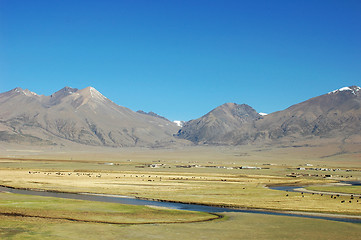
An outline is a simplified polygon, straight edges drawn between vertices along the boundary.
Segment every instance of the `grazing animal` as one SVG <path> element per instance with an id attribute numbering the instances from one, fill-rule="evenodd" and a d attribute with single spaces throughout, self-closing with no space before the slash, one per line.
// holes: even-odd
<path id="1" fill-rule="evenodd" d="M 346 201 L 342 200 L 341 203 L 344 203 Z"/>

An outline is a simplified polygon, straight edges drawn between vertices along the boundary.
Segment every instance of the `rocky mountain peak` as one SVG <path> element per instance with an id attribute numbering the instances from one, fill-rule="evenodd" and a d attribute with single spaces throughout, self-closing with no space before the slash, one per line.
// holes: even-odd
<path id="1" fill-rule="evenodd" d="M 212 110 L 209 114 L 212 114 L 217 116 L 226 115 L 235 117 L 240 118 L 250 118 L 255 119 L 259 117 L 260 116 L 253 108 L 246 104 L 226 103 Z"/>
<path id="2" fill-rule="evenodd" d="M 90 86 L 80 90 L 79 89 L 77 93 L 82 97 L 83 97 L 83 104 L 89 101 L 102 102 L 106 102 L 107 98 L 103 95 L 97 90 L 94 88 Z"/>
<path id="3" fill-rule="evenodd" d="M 47 106 L 54 105 L 56 105 L 60 103 L 62 99 L 78 91 L 78 89 L 77 88 L 65 87 L 56 92 L 51 95 L 50 95 L 49 99 L 46 103 Z"/>
<path id="4" fill-rule="evenodd" d="M 238 108 L 243 105 L 247 105 L 245 104 L 241 104 L 241 105 L 234 103 L 232 103 L 228 102 L 230 103 L 225 103 L 217 107 L 211 111 L 212 113 L 212 111 L 223 110 L 232 110 L 236 108 Z"/>
<path id="5" fill-rule="evenodd" d="M 19 93 L 23 92 L 23 89 L 19 87 L 17 87 L 13 89 L 10 91 L 13 92 Z"/>
<path id="6" fill-rule="evenodd" d="M 10 91 L 8 91 L 12 94 L 22 94 L 26 96 L 37 96 L 37 94 L 33 92 L 29 91 L 31 90 L 25 89 L 25 90 L 19 87 L 17 87 L 15 88 Z"/>
<path id="7" fill-rule="evenodd" d="M 76 88 L 72 88 L 67 86 L 58 91 L 54 93 L 49 97 L 53 98 L 64 97 L 74 93 L 78 91 L 78 89 Z"/>

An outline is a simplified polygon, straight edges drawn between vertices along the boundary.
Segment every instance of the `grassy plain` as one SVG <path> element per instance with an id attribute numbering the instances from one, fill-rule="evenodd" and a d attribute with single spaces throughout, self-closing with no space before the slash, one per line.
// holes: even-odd
<path id="1" fill-rule="evenodd" d="M 206 222 L 192 223 L 166 224 L 128 225 L 122 225 L 95 223 L 70 222 L 55 220 L 28 218 L 19 219 L 14 217 L 6 217 L 0 216 L 0 239 L 8 239 L 20 240 L 27 239 L 100 239 L 108 240 L 115 239 L 195 239 L 275 239 L 316 239 L 320 240 L 327 239 L 359 239 L 361 228 L 361 224 L 355 224 L 312 219 L 254 214 L 242 213 L 224 213 L 225 218 L 218 220 Z"/>
<path id="2" fill-rule="evenodd" d="M 198 147 L 174 150 L 128 149 L 110 149 L 106 151 L 99 149 L 92 149 L 84 151 L 62 152 L 58 149 L 51 151 L 6 150 L 0 154 L 0 184 L 18 188 L 29 188 L 56 191 L 117 194 L 142 198 L 214 205 L 279 210 L 292 210 L 355 215 L 361 216 L 361 202 L 354 201 L 348 203 L 350 196 L 341 196 L 336 199 L 326 195 L 278 191 L 267 189 L 269 185 L 316 185 L 338 181 L 361 180 L 361 155 L 357 153 L 340 155 L 337 149 L 332 147 L 298 148 L 254 148 Z M 160 224 L 148 226 L 118 226 L 98 223 L 62 222 L 58 219 L 48 219 L 40 218 L 38 222 L 34 222 L 34 218 L 21 218 L 14 216 L 1 216 L 0 233 L 19 239 L 35 236 L 42 238 L 63 239 L 65 234 L 70 239 L 80 239 L 81 234 L 92 230 L 95 236 L 101 234 L 106 239 L 112 239 L 120 233 L 123 239 L 203 239 L 225 239 L 232 238 L 263 239 L 285 239 L 291 237 L 297 239 L 327 239 L 328 234 L 332 233 L 332 238 L 348 234 L 349 239 L 357 238 L 360 228 L 360 224 L 343 223 L 321 220 L 239 213 L 225 213 L 225 219 L 202 223 L 191 223 L 164 225 Z M 74 214 L 81 218 L 86 216 L 74 211 L 66 212 L 66 203 L 62 202 L 51 206 L 55 209 L 51 216 Z M 141 215 L 133 214 L 128 215 L 115 214 L 111 221 L 147 221 Z M 88 218 L 98 217 L 102 219 L 102 214 L 91 211 L 96 207 L 90 207 Z M 309 169 L 301 170 L 296 168 L 307 166 L 314 168 L 339 169 L 323 171 Z M 184 221 L 207 216 L 187 215 L 181 219 Z M 28 211 L 41 211 L 30 204 Z M 10 211 L 13 205 L 9 204 L 5 207 Z M 253 168 L 240 169 L 241 166 L 248 166 Z M 5 194 L 0 194 L 1 201 Z M 170 221 L 175 219 L 165 217 Z"/>

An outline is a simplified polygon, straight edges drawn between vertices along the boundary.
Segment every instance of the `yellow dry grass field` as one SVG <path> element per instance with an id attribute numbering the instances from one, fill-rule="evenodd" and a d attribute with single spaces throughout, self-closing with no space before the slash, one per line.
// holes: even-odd
<path id="1" fill-rule="evenodd" d="M 50 171 L 6 170 L 2 169 L 0 173 L 0 184 L 17 188 L 25 188 L 76 193 L 80 192 L 114 194 L 150 199 L 203 204 L 219 206 L 281 210 L 311 211 L 361 215 L 361 202 L 354 201 L 350 204 L 340 203 L 350 198 L 342 195 L 335 200 L 326 195 L 286 192 L 267 189 L 266 185 L 287 184 L 295 184 L 306 185 L 315 183 L 319 184 L 321 180 L 301 179 L 291 179 L 280 177 L 252 175 L 201 174 L 138 172 L 107 172 L 69 171 Z"/>

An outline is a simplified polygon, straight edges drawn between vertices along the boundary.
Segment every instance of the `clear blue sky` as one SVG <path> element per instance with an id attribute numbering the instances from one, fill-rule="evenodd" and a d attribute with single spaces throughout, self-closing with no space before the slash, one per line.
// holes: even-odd
<path id="1" fill-rule="evenodd" d="M 92 86 L 117 104 L 136 110 L 153 111 L 172 120 L 188 120 L 200 117 L 215 107 L 226 102 L 247 103 L 259 112 L 268 113 L 283 109 L 312 97 L 346 86 L 361 85 L 361 0 L 355 0 L 282 0 L 263 1 L 255 0 L 218 0 L 143 0 L 115 1 L 103 0 L 0 0 L 0 93 L 19 86 L 41 94 L 49 95 L 65 86 L 80 88 Z"/>

